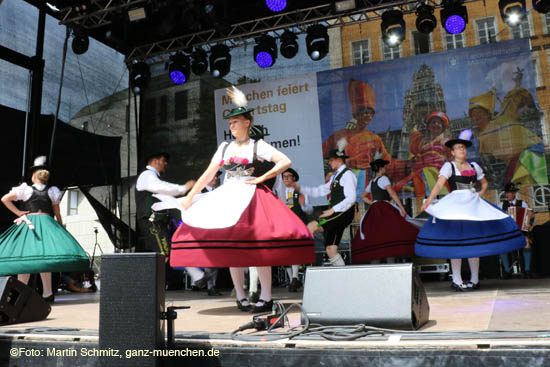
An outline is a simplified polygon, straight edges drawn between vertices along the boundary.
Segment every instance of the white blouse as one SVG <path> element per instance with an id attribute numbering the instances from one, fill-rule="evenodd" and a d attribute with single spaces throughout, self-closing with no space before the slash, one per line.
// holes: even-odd
<path id="1" fill-rule="evenodd" d="M 264 141 L 265 140 L 260 139 L 257 143 L 257 152 L 256 150 L 257 157 L 267 161 L 271 161 L 272 157 L 278 150 L 272 146 Z M 212 162 L 219 164 L 222 159 L 222 153 L 225 146 L 228 145 L 228 146 L 225 152 L 225 159 L 228 159 L 234 155 L 233 152 L 235 148 L 235 144 L 233 143 L 222 142 L 219 146 L 217 150 L 212 159 Z M 249 140 L 248 147 L 246 154 L 240 154 L 238 158 L 244 158 L 248 159 L 250 163 L 252 163 L 254 142 L 254 138 Z"/>
<path id="2" fill-rule="evenodd" d="M 32 195 L 33 191 L 32 187 L 27 185 L 28 184 L 24 183 L 20 185 L 11 189 L 10 193 L 16 193 L 16 200 L 24 201 L 28 201 Z M 59 204 L 61 199 L 62 195 L 59 189 L 55 186 L 51 186 L 48 190 L 48 195 L 51 200 L 53 205 Z M 46 185 L 40 184 L 33 184 L 33 186 L 39 190 L 43 190 Z"/>

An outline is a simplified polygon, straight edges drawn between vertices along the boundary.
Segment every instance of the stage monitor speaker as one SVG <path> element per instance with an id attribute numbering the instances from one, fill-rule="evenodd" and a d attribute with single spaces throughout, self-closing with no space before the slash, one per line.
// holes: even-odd
<path id="1" fill-rule="evenodd" d="M 165 307 L 165 256 L 155 253 L 120 253 L 102 255 L 99 333 L 99 349 L 104 350 L 116 349 L 120 351 L 122 359 L 110 357 L 101 358 L 101 366 L 156 366 L 158 362 L 157 358 L 152 357 L 132 358 L 125 358 L 126 352 L 160 349 L 164 347 L 164 323 L 160 319 Z"/>
<path id="2" fill-rule="evenodd" d="M 0 326 L 5 325 L 43 320 L 46 319 L 51 311 L 51 307 L 41 296 L 28 286 L 13 277 L 0 277 Z"/>
<path id="3" fill-rule="evenodd" d="M 368 326 L 396 329 L 417 329 L 429 320 L 429 306 L 423 285 L 412 264 L 392 264 L 390 265 L 370 265 L 329 267 L 313 267 L 307 268 L 303 299 L 303 307 L 310 322 L 325 325 L 347 325 L 364 324 Z"/>

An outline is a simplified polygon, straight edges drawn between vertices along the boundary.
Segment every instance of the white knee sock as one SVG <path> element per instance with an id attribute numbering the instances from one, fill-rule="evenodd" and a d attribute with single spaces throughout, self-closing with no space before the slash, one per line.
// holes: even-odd
<path id="1" fill-rule="evenodd" d="M 29 284 L 28 283 L 30 276 L 30 274 L 18 274 L 17 277 L 18 281 L 19 281 L 25 284 Z"/>
<path id="2" fill-rule="evenodd" d="M 52 289 L 52 283 L 51 279 L 52 279 L 51 273 L 40 273 L 41 278 L 42 282 L 43 290 L 42 297 L 47 297 L 53 294 Z"/>
<path id="3" fill-rule="evenodd" d="M 249 267 L 249 280 L 250 278 L 249 287 L 249 292 L 257 292 L 258 290 L 258 272 L 257 267 Z"/>
<path id="4" fill-rule="evenodd" d="M 188 273 L 191 277 L 194 283 L 195 282 L 198 280 L 202 279 L 204 276 L 204 271 L 199 268 L 193 267 L 186 267 L 187 274 Z"/>
<path id="5" fill-rule="evenodd" d="M 345 266 L 345 263 L 342 258 L 340 254 L 338 253 L 337 255 L 330 259 L 330 263 L 335 266 Z"/>
<path id="6" fill-rule="evenodd" d="M 452 277 L 454 283 L 460 286 L 463 282 L 461 275 L 461 269 L 462 259 L 451 259 Z"/>
<path id="7" fill-rule="evenodd" d="M 469 265 L 471 274 L 470 282 L 476 284 L 479 282 L 479 270 L 480 260 L 477 256 L 477 258 L 468 258 Z"/>
<path id="8" fill-rule="evenodd" d="M 244 268 L 240 267 L 230 267 L 230 272 L 233 283 L 235 288 L 237 300 L 245 299 L 246 298 L 246 294 L 244 290 Z"/>
<path id="9" fill-rule="evenodd" d="M 272 270 L 270 266 L 264 266 L 262 267 L 257 267 L 257 271 L 261 286 L 261 291 L 260 298 L 266 301 L 270 301 L 272 298 L 271 290 L 272 276 Z"/>
<path id="10" fill-rule="evenodd" d="M 292 265 L 292 274 L 291 279 L 294 278 L 298 278 L 299 266 L 300 265 Z"/>

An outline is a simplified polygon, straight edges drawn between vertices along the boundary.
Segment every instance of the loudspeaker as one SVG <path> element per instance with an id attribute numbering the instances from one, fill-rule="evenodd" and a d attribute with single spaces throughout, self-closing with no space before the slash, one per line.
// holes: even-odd
<path id="1" fill-rule="evenodd" d="M 45 319 L 51 311 L 51 307 L 41 296 L 28 286 L 13 277 L 0 277 L 0 326 L 4 325 L 37 321 Z"/>
<path id="2" fill-rule="evenodd" d="M 417 329 L 429 320 L 429 306 L 423 285 L 419 277 L 415 272 L 412 264 L 390 264 L 388 265 L 368 265 L 333 267 L 307 267 L 303 298 L 303 307 L 310 322 L 325 325 L 349 325 L 362 324 L 379 327 L 397 329 Z"/>
<path id="3" fill-rule="evenodd" d="M 121 351 L 122 359 L 107 356 L 101 359 L 101 366 L 157 366 L 157 358 L 125 358 L 126 351 L 147 350 L 161 349 L 164 345 L 164 324 L 160 318 L 165 308 L 165 256 L 155 253 L 120 253 L 102 255 L 99 333 L 99 350 L 110 350 L 110 348 Z"/>

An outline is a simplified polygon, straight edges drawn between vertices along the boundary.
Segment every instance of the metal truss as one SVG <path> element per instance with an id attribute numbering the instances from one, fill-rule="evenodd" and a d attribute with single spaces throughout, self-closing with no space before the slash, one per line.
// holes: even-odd
<path id="1" fill-rule="evenodd" d="M 75 1 L 75 6 L 65 8 L 61 9 L 60 24 L 69 25 L 73 25 L 77 24 L 82 27 L 88 29 L 92 29 L 104 26 L 112 23 L 112 17 L 109 17 L 110 13 L 116 12 L 130 8 L 134 8 L 145 5 L 149 0 L 89 0 L 87 1 Z M 77 5 L 86 4 L 87 8 L 86 12 L 78 12 L 75 10 Z"/>

